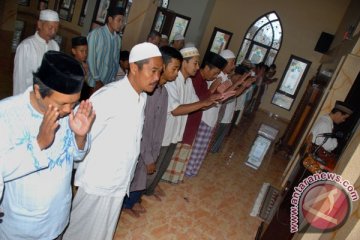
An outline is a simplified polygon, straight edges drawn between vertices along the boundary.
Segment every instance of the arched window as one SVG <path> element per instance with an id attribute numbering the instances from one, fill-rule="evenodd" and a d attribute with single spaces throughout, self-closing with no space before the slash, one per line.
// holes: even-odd
<path id="1" fill-rule="evenodd" d="M 264 15 L 259 18 L 249 27 L 247 32 L 245 36 L 238 55 L 236 63 L 239 64 L 245 59 L 249 59 L 252 63 L 256 63 L 265 62 L 265 64 L 269 66 L 274 62 L 279 51 L 281 46 L 282 40 L 282 28 L 280 20 L 278 16 L 275 12 L 271 12 Z"/>

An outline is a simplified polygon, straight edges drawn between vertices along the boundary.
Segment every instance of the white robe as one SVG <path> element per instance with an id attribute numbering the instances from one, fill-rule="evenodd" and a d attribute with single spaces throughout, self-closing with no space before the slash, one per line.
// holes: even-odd
<path id="1" fill-rule="evenodd" d="M 129 191 L 130 184 L 135 170 L 137 161 L 140 151 L 140 145 L 144 120 L 144 112 L 147 96 L 145 92 L 138 94 L 132 87 L 126 75 L 123 80 L 114 82 L 106 85 L 92 95 L 90 99 L 96 112 L 96 119 L 92 127 L 91 132 L 93 137 L 92 148 L 85 160 L 79 164 L 75 177 L 75 185 L 83 188 L 86 193 L 99 196 L 114 197 L 119 197 L 123 198 Z"/>
<path id="2" fill-rule="evenodd" d="M 5 214 L 0 225 L 0 240 L 24 239 L 31 240 L 54 239 L 60 235 L 68 223 L 72 194 L 70 181 L 73 167 L 73 160 L 79 160 L 84 157 L 88 148 L 88 141 L 83 151 L 77 148 L 73 133 L 69 126 L 68 117 L 59 119 L 59 128 L 56 133 L 54 141 L 51 146 L 41 151 L 36 140 L 44 116 L 37 112 L 30 103 L 30 92 L 32 88 L 30 86 L 24 93 L 0 101 L 0 168 L 5 186 L 1 207 Z"/>
<path id="3" fill-rule="evenodd" d="M 336 138 L 327 138 L 326 142 L 323 145 L 323 143 L 325 139 L 324 137 L 320 137 L 320 134 L 328 133 L 332 133 L 333 129 L 333 122 L 329 115 L 325 115 L 320 117 L 314 125 L 311 131 L 312 135 L 313 135 L 312 142 L 316 144 L 317 145 L 322 145 L 322 146 L 326 151 L 330 152 L 334 150 L 337 147 L 338 143 Z"/>
<path id="4" fill-rule="evenodd" d="M 27 88 L 33 84 L 33 72 L 36 72 L 40 65 L 44 54 L 48 51 L 51 50 L 59 51 L 59 47 L 56 41 L 50 40 L 48 43 L 42 38 L 38 35 L 38 31 L 35 34 L 23 40 L 17 48 L 15 57 L 14 61 L 13 84 L 13 96 L 24 92 Z"/>

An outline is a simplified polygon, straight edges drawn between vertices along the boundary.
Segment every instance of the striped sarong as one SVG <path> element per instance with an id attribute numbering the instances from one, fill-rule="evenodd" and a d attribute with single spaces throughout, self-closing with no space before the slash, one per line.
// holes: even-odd
<path id="1" fill-rule="evenodd" d="M 207 149 L 208 149 L 212 134 L 212 128 L 205 123 L 206 122 L 201 121 L 199 128 L 197 132 L 191 153 L 187 166 L 185 174 L 187 176 L 194 176 L 198 174 L 198 172 L 207 153 Z"/>
<path id="2" fill-rule="evenodd" d="M 162 180 L 164 180 L 173 183 L 178 183 L 182 181 L 184 177 L 187 164 L 191 153 L 192 148 L 189 144 L 178 143 L 176 147 L 175 151 L 168 167 L 162 178 Z"/>

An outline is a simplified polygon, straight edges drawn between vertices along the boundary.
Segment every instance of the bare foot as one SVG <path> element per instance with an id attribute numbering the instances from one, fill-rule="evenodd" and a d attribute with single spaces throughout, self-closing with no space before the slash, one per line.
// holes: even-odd
<path id="1" fill-rule="evenodd" d="M 155 192 L 152 196 L 154 196 L 155 199 L 161 202 L 162 200 L 160 196 Z"/>
<path id="2" fill-rule="evenodd" d="M 146 211 L 146 209 L 140 204 L 142 203 L 135 203 L 132 209 L 139 213 L 145 213 Z"/>
<path id="3" fill-rule="evenodd" d="M 135 218 L 139 218 L 140 216 L 140 214 L 136 211 L 132 209 L 124 208 L 123 211 L 124 212 Z"/>
<path id="4" fill-rule="evenodd" d="M 155 193 L 159 196 L 164 197 L 166 195 L 165 192 L 161 189 L 159 185 L 155 188 Z"/>

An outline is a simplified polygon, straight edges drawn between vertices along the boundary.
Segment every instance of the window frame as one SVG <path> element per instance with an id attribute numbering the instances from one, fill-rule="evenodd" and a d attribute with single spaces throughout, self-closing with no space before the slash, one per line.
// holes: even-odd
<path id="1" fill-rule="evenodd" d="M 241 64 L 242 61 L 248 59 L 249 56 L 251 52 L 251 50 L 254 44 L 255 44 L 266 49 L 267 51 L 263 59 L 263 62 L 266 62 L 268 56 L 271 51 L 272 50 L 276 51 L 276 54 L 273 60 L 270 64 L 270 65 L 275 62 L 282 45 L 283 39 L 283 25 L 279 16 L 276 12 L 277 11 L 270 11 L 257 18 L 254 22 L 250 25 L 245 33 L 236 58 L 236 64 Z M 271 43 L 269 46 L 260 42 L 256 41 L 255 38 L 260 30 L 267 25 L 269 25 L 273 28 L 272 22 L 275 22 L 278 21 L 281 28 L 281 34 L 279 48 L 275 48 L 272 46 L 274 42 L 274 37 L 273 35 Z M 268 22 L 264 24 L 259 28 L 256 31 L 253 35 L 252 38 L 248 38 L 247 36 L 252 27 L 261 19 L 265 17 L 266 19 L 267 17 Z M 241 62 L 240 60 L 239 62 L 239 56 L 241 52 L 242 48 L 245 43 L 245 41 L 249 41 L 250 43 L 245 55 Z M 268 15 L 272 14 L 272 13 L 276 15 L 277 18 L 272 20 L 269 19 Z"/>
<path id="2" fill-rule="evenodd" d="M 312 63 L 312 62 L 306 59 L 293 55 L 291 55 L 289 59 L 287 64 L 280 81 L 275 92 L 274 93 L 272 98 L 271 103 L 277 106 L 287 110 L 290 111 L 291 107 L 292 107 L 294 102 L 307 74 Z M 296 86 L 296 88 L 293 94 L 287 92 L 283 90 L 281 90 L 283 83 L 287 80 L 285 79 L 287 76 L 293 61 L 298 61 L 302 63 L 306 64 L 306 66 L 300 77 Z M 288 108 L 279 104 L 275 102 L 275 95 L 280 94 L 292 99 L 292 101 L 289 107 Z"/>

